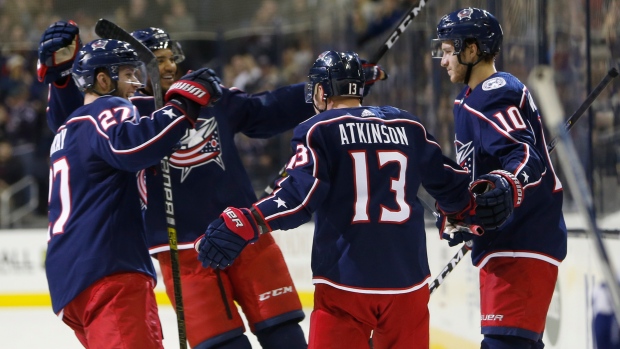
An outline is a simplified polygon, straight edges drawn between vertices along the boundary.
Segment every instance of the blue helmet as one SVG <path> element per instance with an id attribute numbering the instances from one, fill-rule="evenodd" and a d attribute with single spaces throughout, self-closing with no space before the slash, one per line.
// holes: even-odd
<path id="1" fill-rule="evenodd" d="M 118 81 L 119 77 L 119 67 L 129 65 L 141 69 L 141 73 L 136 76 L 142 85 L 146 79 L 145 67 L 143 62 L 139 58 L 135 50 L 127 42 L 109 39 L 97 39 L 83 46 L 77 55 L 73 64 L 72 75 L 76 84 L 81 91 L 94 87 L 95 77 L 100 70 L 105 70 L 112 80 Z"/>
<path id="2" fill-rule="evenodd" d="M 155 51 L 161 49 L 169 49 L 173 52 L 175 63 L 181 63 L 186 59 L 180 43 L 176 41 L 171 40 L 169 34 L 160 28 L 152 27 L 138 30 L 132 32 L 131 35 L 142 43 L 152 51 Z"/>
<path id="3" fill-rule="evenodd" d="M 325 51 L 319 55 L 310 70 L 308 75 L 310 80 L 306 85 L 306 103 L 313 103 L 314 88 L 317 84 L 321 85 L 324 91 L 324 98 L 335 96 L 363 97 L 365 79 L 362 64 L 357 53 L 350 51 L 345 52 Z"/>
<path id="4" fill-rule="evenodd" d="M 502 28 L 497 20 L 492 14 L 485 10 L 470 7 L 455 11 L 442 17 L 437 26 L 437 39 L 433 40 L 434 43 L 450 40 L 454 42 L 454 54 L 458 55 L 462 50 L 465 40 L 470 39 L 475 39 L 483 55 L 493 55 L 499 52 L 503 38 Z M 439 52 L 434 51 L 433 56 L 438 57 Z"/>

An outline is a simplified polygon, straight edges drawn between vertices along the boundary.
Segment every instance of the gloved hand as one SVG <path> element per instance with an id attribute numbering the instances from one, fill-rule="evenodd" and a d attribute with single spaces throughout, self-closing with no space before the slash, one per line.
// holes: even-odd
<path id="1" fill-rule="evenodd" d="M 388 74 L 378 64 L 374 64 L 370 63 L 363 59 L 361 59 L 362 67 L 364 71 L 365 79 L 364 93 L 363 95 L 365 98 L 368 94 L 372 85 L 377 81 L 381 80 L 385 80 L 388 78 Z"/>
<path id="2" fill-rule="evenodd" d="M 502 170 L 497 170 L 481 176 L 470 185 L 470 190 L 474 195 L 477 206 L 476 211 L 476 217 L 482 225 L 485 230 L 491 230 L 500 227 L 511 215 L 515 207 L 519 206 L 523 199 L 523 192 L 521 184 L 517 178 L 512 173 Z"/>
<path id="3" fill-rule="evenodd" d="M 167 104 L 173 105 L 183 110 L 184 114 L 195 122 L 199 115 L 200 107 L 205 106 L 211 106 L 221 98 L 222 92 L 220 84 L 220 80 L 212 69 L 203 68 L 184 75 L 183 77 L 172 85 L 166 93 L 164 99 Z"/>
<path id="4" fill-rule="evenodd" d="M 470 241 L 476 236 L 483 235 L 484 231 L 480 226 L 473 224 L 473 222 L 470 218 L 460 217 L 457 215 L 446 215 L 440 209 L 436 216 L 436 220 L 435 224 L 440 233 L 440 239 L 447 240 L 450 247 L 455 246 L 461 243 Z M 469 223 L 464 222 L 469 220 Z"/>
<path id="5" fill-rule="evenodd" d="M 204 236 L 195 242 L 195 248 L 199 253 L 198 258 L 204 267 L 210 267 L 214 269 L 223 269 L 232 264 L 242 251 L 248 244 L 256 241 L 260 234 L 261 229 L 258 224 L 251 211 L 246 208 L 238 208 L 228 207 L 219 217 L 209 225 Z"/>
<path id="6" fill-rule="evenodd" d="M 38 52 L 37 74 L 39 82 L 51 83 L 70 76 L 73 62 L 82 45 L 79 35 L 79 28 L 75 22 L 71 21 L 58 21 L 49 26 L 42 35 L 39 45 Z"/>

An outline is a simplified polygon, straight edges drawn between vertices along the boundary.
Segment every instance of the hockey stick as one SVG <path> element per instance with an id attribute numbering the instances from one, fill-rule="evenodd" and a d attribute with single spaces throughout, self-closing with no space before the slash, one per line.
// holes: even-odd
<path id="1" fill-rule="evenodd" d="M 161 165 L 163 181 L 164 198 L 166 207 L 166 217 L 170 249 L 172 276 L 174 288 L 175 309 L 176 309 L 179 338 L 179 344 L 181 349 L 187 349 L 187 341 L 182 294 L 176 227 L 171 184 L 170 167 L 167 155 L 161 161 Z M 159 66 L 154 53 L 141 42 L 123 29 L 112 22 L 105 19 L 101 19 L 96 23 L 95 30 L 96 34 L 102 38 L 119 40 L 129 43 L 136 51 L 139 57 L 146 65 L 147 71 L 153 90 L 153 95 L 156 109 L 163 107 L 163 95 L 160 82 Z"/>
<path id="2" fill-rule="evenodd" d="M 613 67 L 599 83 L 578 108 L 563 125 L 565 132 L 568 133 L 579 119 L 583 116 L 585 112 L 602 92 L 611 81 L 618 76 L 618 68 Z M 456 266 L 470 250 L 472 243 L 468 244 L 470 245 L 464 244 L 454 256 L 442 270 L 440 274 L 429 284 L 431 295 L 435 290 L 453 270 Z M 555 136 L 549 144 L 547 148 L 550 153 L 554 150 L 558 140 L 558 136 Z"/>
<path id="3" fill-rule="evenodd" d="M 386 52 L 392 48 L 392 47 L 413 20 L 414 18 L 418 16 L 420 12 L 426 5 L 427 1 L 423 0 L 419 0 L 418 2 L 411 6 L 411 8 L 407 11 L 405 15 L 389 36 L 377 51 L 369 62 L 376 65 Z M 278 180 L 287 176 L 286 171 L 286 163 L 279 171 L 277 177 L 272 180 L 263 191 L 263 197 L 271 194 L 275 188 L 275 184 Z M 430 212 L 436 213 L 431 208 Z M 429 207 L 426 203 L 424 207 Z M 274 186 L 271 186 L 273 182 Z"/>
<path id="4" fill-rule="evenodd" d="M 569 184 L 569 189 L 575 199 L 586 222 L 587 227 L 586 231 L 592 240 L 609 290 L 612 301 L 612 306 L 616 319 L 620 319 L 620 286 L 616 280 L 616 273 L 609 257 L 602 238 L 602 233 L 597 224 L 594 205 L 584 171 L 573 142 L 564 123 L 562 107 L 555 85 L 552 68 L 548 66 L 538 66 L 530 73 L 529 84 L 539 93 L 546 97 L 541 99 L 541 108 L 544 113 L 545 121 L 550 132 L 559 140 L 558 151 L 560 155 L 558 159 Z"/>

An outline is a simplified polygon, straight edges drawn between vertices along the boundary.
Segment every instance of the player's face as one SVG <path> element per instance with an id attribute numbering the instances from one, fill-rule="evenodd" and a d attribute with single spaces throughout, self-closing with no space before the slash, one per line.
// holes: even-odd
<path id="1" fill-rule="evenodd" d="M 115 91 L 115 95 L 124 98 L 128 99 L 134 95 L 137 90 L 143 86 L 143 78 L 141 77 L 144 73 L 137 68 L 136 67 L 127 65 L 128 66 L 121 66 L 119 69 L 117 91 Z"/>
<path id="2" fill-rule="evenodd" d="M 467 68 L 466 65 L 460 64 L 458 60 L 458 56 L 453 54 L 455 50 L 452 41 L 444 41 L 441 46 L 441 50 L 443 51 L 443 55 L 441 59 L 441 66 L 446 68 L 448 74 L 452 83 L 460 83 L 464 82 L 465 77 Z"/>
<path id="3" fill-rule="evenodd" d="M 170 49 L 162 49 L 154 51 L 154 55 L 156 56 L 159 68 L 162 91 L 167 91 L 174 82 L 176 78 L 177 68 L 176 60 L 177 58 L 174 54 Z"/>

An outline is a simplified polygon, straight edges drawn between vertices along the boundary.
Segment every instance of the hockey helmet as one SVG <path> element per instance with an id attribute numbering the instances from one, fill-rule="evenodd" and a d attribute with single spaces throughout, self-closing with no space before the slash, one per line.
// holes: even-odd
<path id="1" fill-rule="evenodd" d="M 143 87 L 147 77 L 145 65 L 139 58 L 137 54 L 130 44 L 123 41 L 108 39 L 97 39 L 83 46 L 77 55 L 73 65 L 72 74 L 74 81 L 80 90 L 84 91 L 94 86 L 95 77 L 101 69 L 106 71 L 113 81 L 119 81 L 119 67 L 128 65 L 137 68 L 137 72 L 134 75 L 141 88 Z"/>
<path id="2" fill-rule="evenodd" d="M 441 48 L 442 41 L 452 40 L 454 44 L 454 55 L 460 54 L 466 39 L 475 39 L 479 48 L 483 55 L 493 55 L 499 52 L 503 38 L 503 31 L 498 21 L 492 14 L 485 10 L 470 7 L 458 10 L 443 16 L 440 20 L 437 26 L 437 39 L 433 39 L 433 47 L 432 54 L 433 58 L 441 58 L 443 55 Z"/>
<path id="3" fill-rule="evenodd" d="M 314 91 L 317 84 L 321 85 L 324 91 L 324 99 L 334 96 L 363 97 L 365 79 L 362 64 L 357 53 L 350 51 L 345 52 L 325 51 L 319 55 L 310 70 L 308 76 L 310 81 L 306 85 L 306 103 L 312 103 Z"/>
<path id="4" fill-rule="evenodd" d="M 151 27 L 138 30 L 132 32 L 131 35 L 142 43 L 152 51 L 155 51 L 161 49 L 170 49 L 174 55 L 174 60 L 177 64 L 182 62 L 186 59 L 180 43 L 176 41 L 171 40 L 169 34 L 161 28 Z"/>

